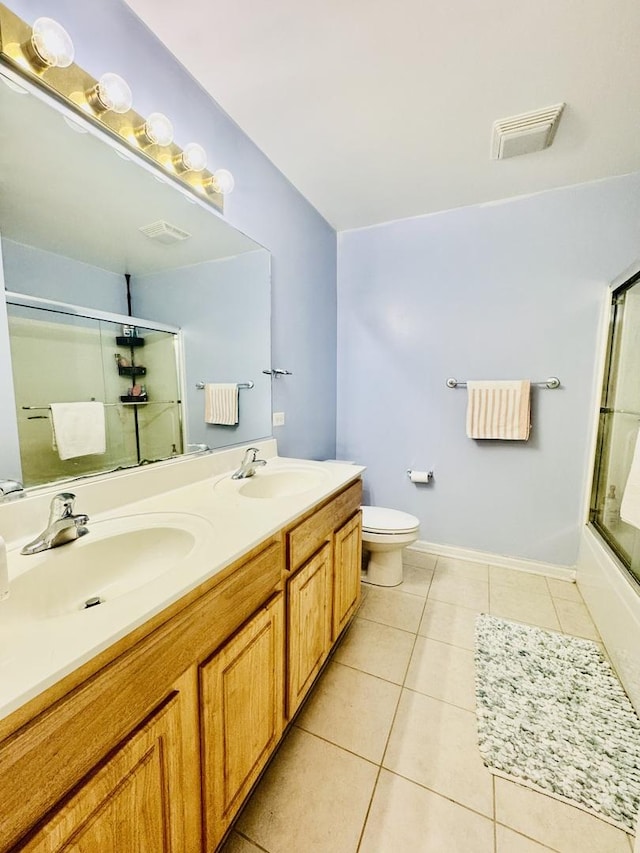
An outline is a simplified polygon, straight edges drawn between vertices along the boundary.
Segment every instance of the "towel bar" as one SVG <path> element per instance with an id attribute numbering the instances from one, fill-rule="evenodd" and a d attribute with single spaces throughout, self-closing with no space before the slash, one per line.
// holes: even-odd
<path id="1" fill-rule="evenodd" d="M 165 401 L 145 400 L 138 403 L 104 403 L 104 407 L 110 407 L 132 405 L 172 405 L 180 402 L 180 400 L 167 400 Z M 37 410 L 50 410 L 50 405 L 44 406 L 21 406 L 22 410 L 28 411 Z"/>
<path id="2" fill-rule="evenodd" d="M 531 385 L 536 387 L 549 389 L 552 390 L 559 388 L 561 384 L 560 379 L 552 376 L 542 381 L 531 382 Z M 454 378 L 448 378 L 446 381 L 446 386 L 451 389 L 459 387 L 467 387 L 467 381 L 459 381 Z"/>
<path id="3" fill-rule="evenodd" d="M 238 389 L 251 389 L 255 386 L 253 380 L 248 382 L 240 383 L 237 384 Z M 204 390 L 206 382 L 201 381 L 196 383 L 196 389 L 200 390 Z"/>

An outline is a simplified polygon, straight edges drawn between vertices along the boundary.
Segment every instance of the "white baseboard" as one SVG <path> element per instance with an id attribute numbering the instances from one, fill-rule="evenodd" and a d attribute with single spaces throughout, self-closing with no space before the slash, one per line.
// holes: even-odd
<path id="1" fill-rule="evenodd" d="M 576 582 L 576 571 L 574 567 L 566 567 L 548 563 L 507 556 L 454 546 L 444 545 L 419 540 L 405 550 L 414 551 L 435 555 L 511 569 L 571 582 Z"/>

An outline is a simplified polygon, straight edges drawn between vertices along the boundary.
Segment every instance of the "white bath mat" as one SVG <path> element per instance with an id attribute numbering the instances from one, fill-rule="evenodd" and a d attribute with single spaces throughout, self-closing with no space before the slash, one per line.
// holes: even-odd
<path id="1" fill-rule="evenodd" d="M 475 652 L 477 713 L 480 751 L 485 763 L 492 772 L 578 806 L 627 831 L 635 832 L 640 802 L 640 721 L 609 664 L 593 642 L 511 622 L 483 614 L 477 619 Z"/>

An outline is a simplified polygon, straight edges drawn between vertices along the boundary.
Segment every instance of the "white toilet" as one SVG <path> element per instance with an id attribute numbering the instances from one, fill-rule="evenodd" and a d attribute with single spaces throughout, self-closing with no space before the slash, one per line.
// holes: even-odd
<path id="1" fill-rule="evenodd" d="M 418 540 L 419 519 L 408 513 L 382 507 L 362 506 L 362 535 L 363 547 L 369 554 L 366 581 L 372 584 L 382 586 L 397 586 L 403 581 L 402 549 Z"/>

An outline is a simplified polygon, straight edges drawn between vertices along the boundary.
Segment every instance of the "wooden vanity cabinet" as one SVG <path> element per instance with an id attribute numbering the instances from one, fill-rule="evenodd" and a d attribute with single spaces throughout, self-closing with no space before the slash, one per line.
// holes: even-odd
<path id="1" fill-rule="evenodd" d="M 337 531 L 334 537 L 334 573 L 333 596 L 332 642 L 336 641 L 354 614 L 360 601 L 361 587 L 362 539 L 361 512 L 360 511 Z"/>
<path id="2" fill-rule="evenodd" d="M 280 741 L 284 730 L 316 679 L 336 639 L 356 610 L 360 593 L 360 525 L 361 481 L 352 484 L 269 539 L 4 720 L 0 721 L 0 853 L 63 853 L 214 853 Z"/>
<path id="3" fill-rule="evenodd" d="M 277 745 L 283 732 L 284 638 L 284 597 L 280 593 L 262 609 L 220 650 L 200 667 L 199 675 L 201 700 L 202 770 L 205 837 L 205 850 L 213 851 L 227 829 Z"/>
<path id="4" fill-rule="evenodd" d="M 329 541 L 324 543 L 320 550 L 287 581 L 288 619 L 287 633 L 288 643 L 287 713 L 289 720 L 300 705 L 321 669 L 330 648 L 331 628 L 331 601 L 332 547 Z"/>
<path id="5" fill-rule="evenodd" d="M 188 749 L 189 738 L 193 738 L 197 719 L 192 679 L 188 673 L 161 704 L 122 745 L 100 763 L 90 775 L 18 849 L 24 853 L 54 853 L 71 850 L 81 853 L 114 853 L 152 851 L 156 853 L 188 853 L 199 848 L 199 827 L 192 809 L 193 797 L 197 795 L 197 778 Z"/>
<path id="6" fill-rule="evenodd" d="M 147 853 L 169 850 L 173 853 L 202 851 L 199 666 L 213 657 L 239 629 L 258 618 L 265 604 L 281 593 L 284 564 L 282 537 L 277 535 L 109 649 L 108 659 L 101 655 L 31 703 L 32 717 L 25 708 L 0 723 L 0 852 L 27 850 Z M 284 680 L 281 657 L 269 674 L 275 684 Z"/>
<path id="7" fill-rule="evenodd" d="M 358 480 L 318 509 L 312 512 L 287 532 L 288 569 L 290 573 L 287 582 L 287 719 L 291 720 L 313 684 L 328 656 L 334 643 L 355 612 L 360 599 L 361 557 L 361 515 L 362 483 Z"/>

